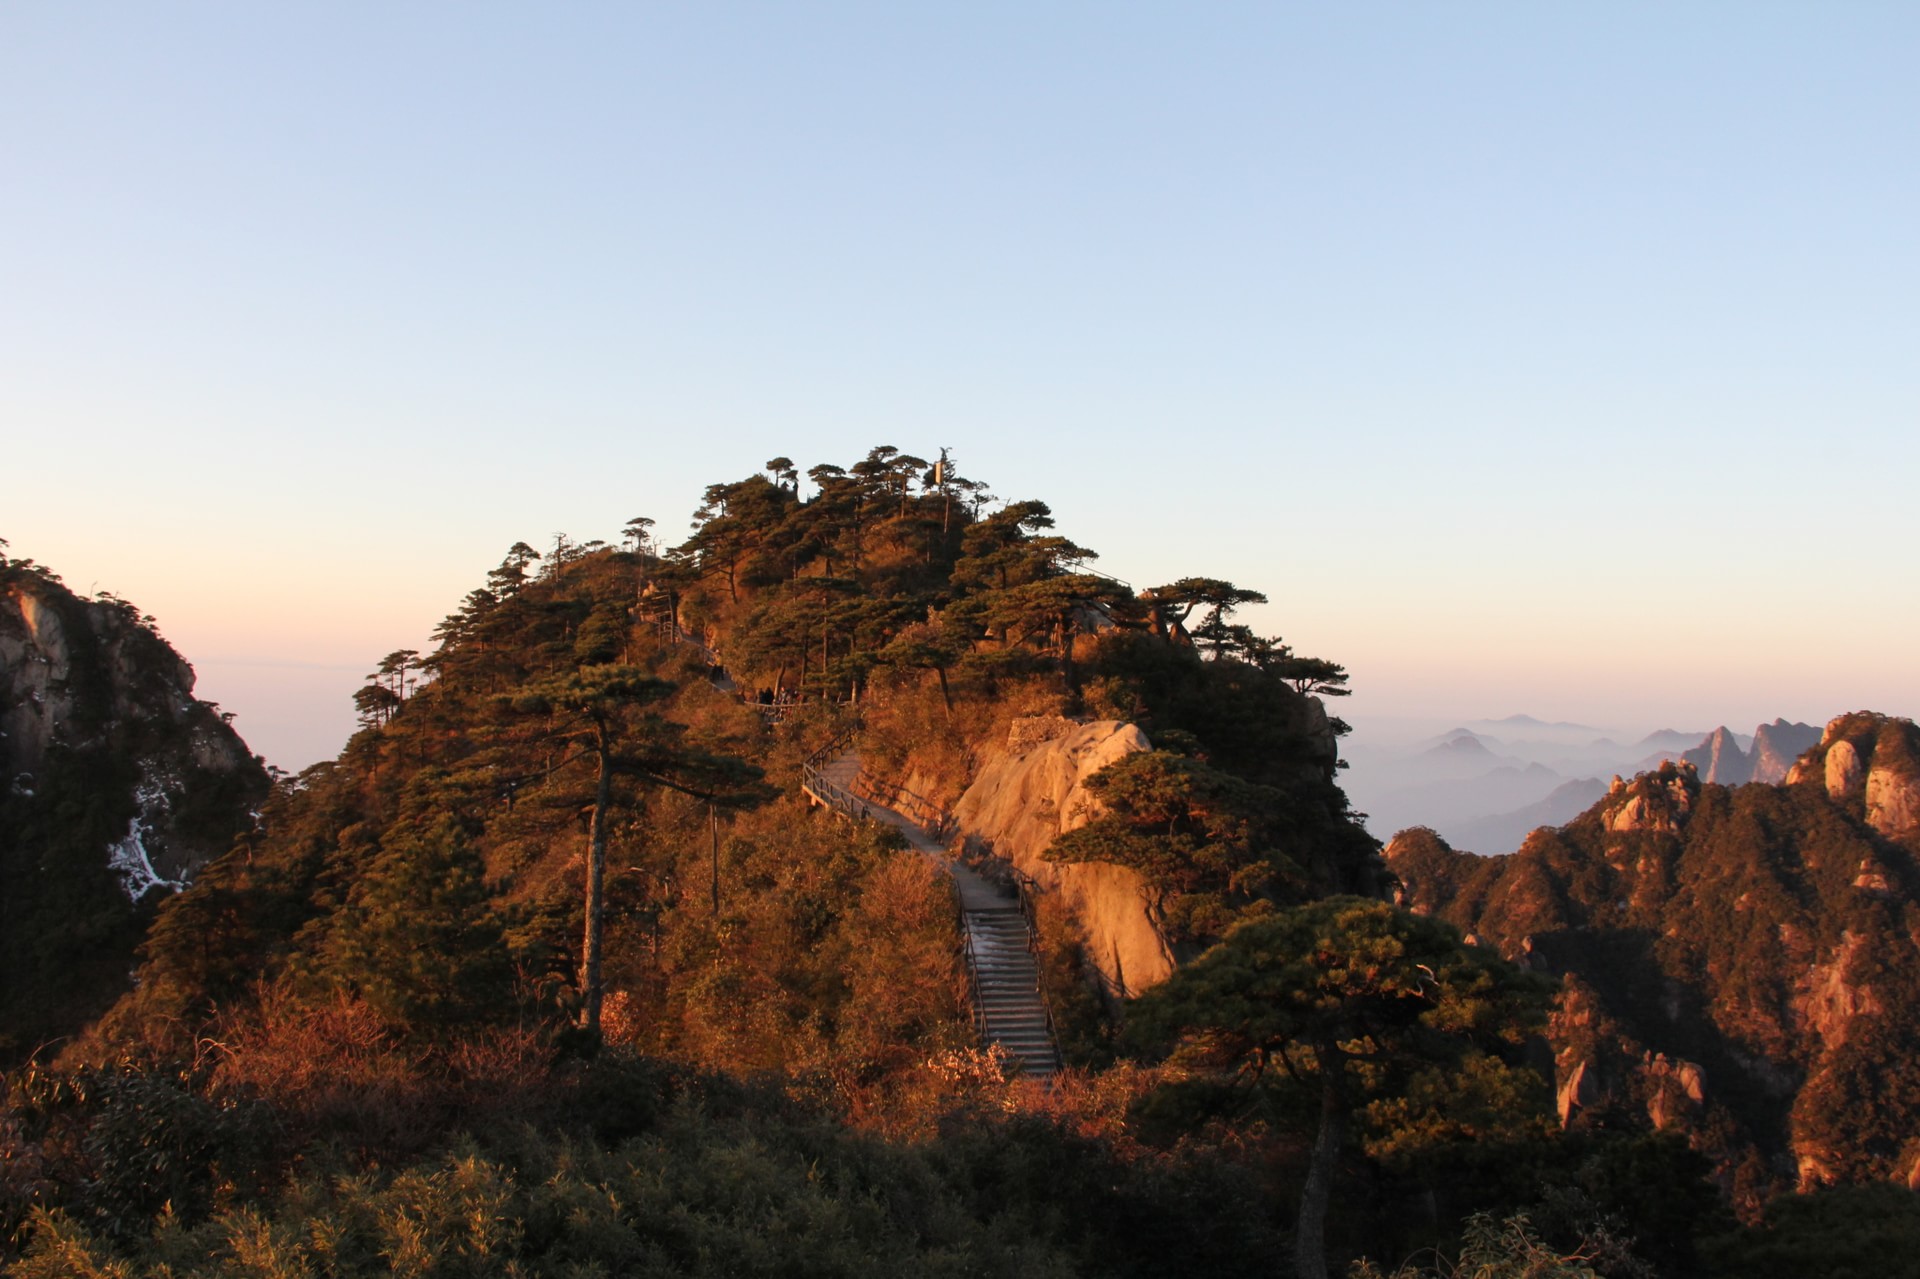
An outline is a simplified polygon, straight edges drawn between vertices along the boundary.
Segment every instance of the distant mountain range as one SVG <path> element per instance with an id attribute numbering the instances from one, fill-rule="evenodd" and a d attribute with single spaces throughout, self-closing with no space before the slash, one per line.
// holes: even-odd
<path id="1" fill-rule="evenodd" d="M 1806 724 L 1776 719 L 1773 723 L 1759 726 L 1749 740 L 1751 751 L 1745 750 L 1734 735 L 1723 725 L 1696 747 L 1683 752 L 1681 758 L 1695 765 L 1703 781 L 1727 785 L 1755 782 L 1776 783 L 1783 780 L 1795 759 L 1820 741 L 1821 730 Z"/>
<path id="2" fill-rule="evenodd" d="M 1608 788 L 1583 812 L 1531 837 L 1510 857 L 1485 857 L 1455 850 L 1426 830 L 1403 831 L 1385 850 L 1405 906 L 1448 920 L 1515 961 L 1563 982 L 1546 1036 L 1555 1056 L 1558 1109 L 1565 1127 L 1675 1133 L 1715 1164 L 1718 1183 L 1745 1212 L 1781 1190 L 1877 1180 L 1920 1189 L 1920 1150 L 1912 1107 L 1920 1082 L 1920 949 L 1912 945 L 1920 908 L 1920 730 L 1909 720 L 1862 712 L 1839 716 L 1823 731 L 1781 721 L 1759 727 L 1748 751 L 1723 727 L 1686 753 L 1697 771 L 1669 766 Z M 1710 786 L 1706 771 L 1773 773 L 1789 749 L 1802 760 L 1766 785 Z M 1791 1267 L 1741 1273 L 1837 1275 L 1844 1269 Z M 1913 1273 L 1891 1264 L 1878 1273 Z"/>
<path id="3" fill-rule="evenodd" d="M 1434 828 L 1454 846 L 1491 854 L 1512 853 L 1535 827 L 1563 825 L 1604 795 L 1611 776 L 1633 777 L 1675 759 L 1693 763 L 1702 781 L 1732 786 L 1749 781 L 1779 782 L 1799 755 L 1819 742 L 1820 728 L 1779 718 L 1743 736 L 1724 726 L 1708 732 L 1660 728 L 1626 743 L 1595 726 L 1514 715 L 1498 720 L 1474 720 L 1395 749 L 1355 742 L 1346 753 L 1353 766 L 1342 782 L 1374 834 L 1382 838 L 1415 825 Z"/>

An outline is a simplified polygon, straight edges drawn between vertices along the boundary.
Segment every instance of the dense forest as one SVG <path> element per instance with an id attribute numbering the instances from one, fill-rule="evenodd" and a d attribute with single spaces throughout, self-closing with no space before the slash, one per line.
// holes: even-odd
<path id="1" fill-rule="evenodd" d="M 1391 905 L 1397 881 L 1336 784 L 1343 669 L 1239 622 L 1259 591 L 1200 575 L 1141 589 L 1100 572 L 1039 501 L 1002 502 L 955 467 L 880 447 L 849 467 L 770 461 L 761 473 L 708 488 L 680 545 L 637 516 L 615 542 L 517 544 L 441 624 L 432 651 L 387 654 L 354 699 L 362 725 L 338 758 L 258 792 L 224 774 L 204 827 L 232 843 L 111 926 L 140 939 L 134 980 L 95 972 L 64 1043 L 11 1040 L 0 1158 L 0 1259 L 17 1276 L 885 1274 L 1711 1275 L 1897 1274 L 1916 1254 L 1920 1209 L 1878 1167 L 1841 1170 L 1817 1196 L 1729 1198 L 1712 1178 L 1718 1148 L 1632 1116 L 1563 1126 L 1548 1032 L 1567 995 L 1560 980 L 1467 941 L 1454 923 Z M 1044 851 L 1048 862 L 1118 873 L 1174 963 L 1162 981 L 1115 991 L 1071 910 L 1028 882 L 1060 1073 L 1032 1078 L 981 1034 L 953 865 L 1022 880 L 950 819 L 1027 725 L 1135 725 L 1143 741 L 1085 781 L 1092 806 Z M 830 752 L 857 752 L 866 796 L 913 794 L 950 857 L 915 851 L 894 827 L 810 803 L 802 784 Z M 17 874 L 57 854 L 78 878 L 93 853 L 15 814 L 4 829 Z M 35 763 L 35 794 L 62 794 L 60 745 Z M 11 564 L 8 589 L 56 599 L 57 581 Z M 110 843 L 131 817 L 116 809 L 96 822 Z"/>
<path id="2" fill-rule="evenodd" d="M 1860 712 L 1836 718 L 1781 785 L 1703 785 L 1691 763 L 1674 764 L 1617 785 L 1607 798 L 1564 828 L 1537 830 L 1513 857 L 1487 858 L 1455 852 L 1429 830 L 1403 832 L 1387 851 L 1407 905 L 1450 921 L 1564 984 L 1551 1032 L 1559 1066 L 1561 1114 L 1573 1128 L 1639 1123 L 1688 1133 L 1735 1204 L 1750 1213 L 1791 1188 L 1884 1181 L 1920 1185 L 1920 859 L 1920 732 L 1910 721 Z"/>

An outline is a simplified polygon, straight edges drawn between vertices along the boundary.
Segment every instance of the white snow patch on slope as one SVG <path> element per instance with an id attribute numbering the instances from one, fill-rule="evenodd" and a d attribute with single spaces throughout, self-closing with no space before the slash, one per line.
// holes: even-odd
<path id="1" fill-rule="evenodd" d="M 109 846 L 109 867 L 117 873 L 130 900 L 137 902 L 155 886 L 177 891 L 185 887 L 183 882 L 163 878 L 154 869 L 145 844 L 145 832 L 153 827 L 156 818 L 164 814 L 170 805 L 164 790 L 144 777 L 135 792 L 137 810 L 124 837 Z"/>
<path id="2" fill-rule="evenodd" d="M 130 821 L 128 833 L 109 847 L 109 865 L 120 877 L 123 887 L 132 901 L 139 901 L 151 888 L 164 887 L 170 890 L 178 890 L 184 886 L 181 882 L 164 879 L 153 868 L 144 843 L 141 819 L 138 815 Z"/>

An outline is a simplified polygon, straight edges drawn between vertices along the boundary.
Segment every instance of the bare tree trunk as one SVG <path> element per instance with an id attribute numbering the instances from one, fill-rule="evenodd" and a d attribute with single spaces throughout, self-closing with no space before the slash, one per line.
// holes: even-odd
<path id="1" fill-rule="evenodd" d="M 600 1033 L 602 945 L 604 905 L 604 879 L 607 839 L 606 822 L 611 796 L 612 758 L 607 725 L 598 725 L 597 746 L 599 773 L 595 802 L 592 814 L 586 884 L 585 918 L 581 970 L 582 1006 L 580 1028 L 596 1036 Z"/>
<path id="2" fill-rule="evenodd" d="M 1295 1235 L 1294 1259 L 1297 1279 L 1328 1279 L 1325 1239 L 1325 1228 L 1333 1177 L 1346 1137 L 1349 1115 L 1334 1074 L 1323 1076 L 1321 1120 L 1302 1193 Z M 1322 1063 L 1322 1070 L 1338 1070 L 1342 1067 L 1337 1055 Z"/>
<path id="3" fill-rule="evenodd" d="M 719 856 L 719 843 L 715 805 L 709 800 L 710 851 L 711 867 L 711 899 L 712 913 L 717 916 L 720 909 Z"/>

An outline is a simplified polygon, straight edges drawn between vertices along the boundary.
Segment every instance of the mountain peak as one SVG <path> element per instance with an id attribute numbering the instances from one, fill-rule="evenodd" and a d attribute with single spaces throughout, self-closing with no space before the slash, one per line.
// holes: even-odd
<path id="1" fill-rule="evenodd" d="M 1822 730 L 1812 725 L 1777 718 L 1772 723 L 1760 725 L 1755 729 L 1751 754 L 1752 768 L 1751 780 L 1773 784 L 1784 781 L 1794 761 L 1803 753 L 1819 743 Z"/>
<path id="2" fill-rule="evenodd" d="M 1739 745 L 1736 735 L 1723 724 L 1710 734 L 1699 745 L 1682 753 L 1681 758 L 1695 767 L 1703 781 L 1723 785 L 1736 785 L 1752 780 L 1752 761 Z"/>

